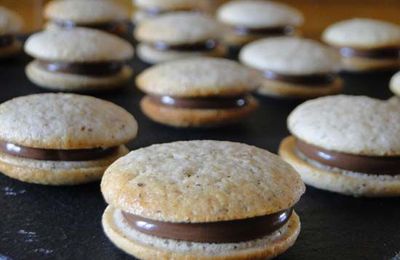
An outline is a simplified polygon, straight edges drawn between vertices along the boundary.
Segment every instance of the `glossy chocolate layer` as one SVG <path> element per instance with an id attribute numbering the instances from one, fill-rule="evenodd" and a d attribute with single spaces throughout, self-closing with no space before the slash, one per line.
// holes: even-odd
<path id="1" fill-rule="evenodd" d="M 366 156 L 343 153 L 331 151 L 326 149 L 309 144 L 297 139 L 296 146 L 297 150 L 306 157 L 310 159 L 318 162 L 324 165 L 350 171 L 369 174 L 380 175 L 396 175 L 400 174 L 400 156 Z"/>
<path id="2" fill-rule="evenodd" d="M 335 79 L 336 75 L 332 73 L 322 74 L 300 75 L 290 75 L 282 74 L 271 71 L 264 71 L 263 74 L 265 78 L 272 80 L 280 81 L 297 84 L 302 84 L 311 86 L 314 85 L 320 85 L 332 83 Z"/>
<path id="3" fill-rule="evenodd" d="M 250 28 L 242 26 L 235 26 L 233 28 L 236 34 L 241 35 L 252 35 L 273 36 L 290 35 L 294 33 L 295 29 L 294 27 L 290 26 L 273 27 L 259 28 Z"/>
<path id="4" fill-rule="evenodd" d="M 374 59 L 395 59 L 400 58 L 400 45 L 399 47 L 383 48 L 374 49 L 368 50 L 364 50 L 347 47 L 339 48 L 340 54 L 345 57 L 362 57 Z"/>
<path id="5" fill-rule="evenodd" d="M 246 219 L 229 221 L 225 221 L 205 223 L 174 223 L 157 221 L 148 219 L 135 215 L 124 212 L 122 213 L 127 223 L 134 229 L 140 232 L 150 235 L 163 238 L 196 242 L 209 243 L 234 243 L 252 240 L 266 236 L 274 232 L 286 224 L 290 217 L 293 211 L 291 208 L 274 214 Z"/>
<path id="6" fill-rule="evenodd" d="M 171 10 L 167 10 L 159 8 L 153 7 L 155 8 L 142 8 L 139 10 L 145 13 L 149 16 L 152 17 L 167 13 L 171 12 L 175 12 L 192 11 L 196 11 L 195 9 L 187 8 L 178 8 Z"/>
<path id="7" fill-rule="evenodd" d="M 53 61 L 38 60 L 38 64 L 44 69 L 51 72 L 59 72 L 64 73 L 84 75 L 95 76 L 106 76 L 116 74 L 120 72 L 124 64 L 121 62 L 107 62 L 85 63 L 73 63 Z"/>
<path id="8" fill-rule="evenodd" d="M 167 51 L 169 50 L 186 52 L 185 51 L 191 52 L 202 51 L 210 51 L 214 49 L 218 46 L 218 41 L 214 40 L 215 39 L 212 39 L 202 42 L 186 44 L 171 45 L 164 42 L 157 42 L 150 44 L 156 49 L 162 51 Z"/>
<path id="9" fill-rule="evenodd" d="M 43 149 L 37 148 L 32 148 L 18 145 L 10 143 L 4 141 L 0 141 L 0 151 L 13 156 L 31 159 L 37 160 L 56 161 L 87 161 L 100 159 L 116 153 L 119 147 L 104 148 L 84 149 L 62 150 Z"/>
<path id="10" fill-rule="evenodd" d="M 76 27 L 85 27 L 104 31 L 109 32 L 115 34 L 121 34 L 125 32 L 126 26 L 124 22 L 122 21 L 109 22 L 105 23 L 84 24 L 75 23 L 75 22 L 68 20 L 52 20 L 52 22 L 58 26 L 63 28 L 66 29 L 72 29 Z"/>
<path id="11" fill-rule="evenodd" d="M 164 96 L 148 95 L 148 96 L 152 102 L 162 105 L 180 108 L 199 109 L 219 109 L 238 108 L 246 106 L 248 103 L 248 96 L 219 97 L 190 98 L 181 98 L 169 96 Z"/>
<path id="12" fill-rule="evenodd" d="M 0 48 L 4 47 L 8 47 L 8 46 L 12 45 L 15 39 L 16 38 L 12 35 L 6 34 L 8 35 L 1 35 L 0 38 Z"/>

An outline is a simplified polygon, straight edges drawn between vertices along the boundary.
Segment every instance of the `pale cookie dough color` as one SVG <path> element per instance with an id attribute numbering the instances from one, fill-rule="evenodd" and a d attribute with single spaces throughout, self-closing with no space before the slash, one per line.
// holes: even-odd
<path id="1" fill-rule="evenodd" d="M 20 33 L 23 23 L 21 17 L 16 13 L 10 10 L 0 6 L 0 59 L 7 58 L 13 56 L 21 51 L 21 45 L 20 41 L 16 39 L 16 34 Z"/>
<path id="2" fill-rule="evenodd" d="M 57 90 L 66 91 L 93 91 L 110 89 L 123 86 L 128 82 L 132 75 L 132 69 L 125 63 L 132 58 L 134 51 L 130 43 L 114 35 L 97 30 L 82 28 L 76 28 L 69 30 L 53 30 L 40 32 L 30 36 L 25 44 L 25 51 L 36 59 L 26 66 L 26 74 L 31 81 L 40 87 Z"/>
<path id="3" fill-rule="evenodd" d="M 106 201 L 109 205 L 103 215 L 102 224 L 107 237 L 118 247 L 127 253 L 144 260 L 157 259 L 237 259 L 270 259 L 282 253 L 294 244 L 300 230 L 300 220 L 293 208 L 305 190 L 304 184 L 296 171 L 277 156 L 257 147 L 239 143 L 216 141 L 189 141 L 154 145 L 134 151 L 118 160 L 107 169 L 101 183 L 101 190 Z"/>
<path id="4" fill-rule="evenodd" d="M 340 57 L 335 51 L 312 40 L 293 37 L 277 37 L 258 40 L 247 45 L 239 53 L 239 58 L 242 63 L 258 71 L 262 78 L 258 92 L 258 94 L 277 97 L 304 98 L 310 98 L 338 93 L 342 88 L 342 82 L 337 73 L 340 67 Z"/>
<path id="5" fill-rule="evenodd" d="M 129 14 L 125 7 L 112 0 L 53 0 L 48 3 L 45 8 L 44 15 L 48 22 L 48 29 L 69 29 L 77 27 L 89 27 L 89 28 L 102 30 L 120 35 L 126 34 L 126 24 L 129 19 Z"/>
<path id="6" fill-rule="evenodd" d="M 167 62 L 152 67 L 139 74 L 136 80 L 138 88 L 147 94 L 141 101 L 141 109 L 149 118 L 159 123 L 177 127 L 203 127 L 218 126 L 236 122 L 246 118 L 257 108 L 258 102 L 251 96 L 250 92 L 255 89 L 257 83 L 255 79 L 258 75 L 238 63 L 225 59 L 219 58 L 199 57 Z"/>
<path id="7" fill-rule="evenodd" d="M 343 70 L 354 71 L 361 71 L 400 68 L 400 25 L 378 20 L 362 18 L 358 18 L 339 22 L 328 27 L 324 32 L 322 37 L 325 42 L 338 50 L 342 57 L 342 64 Z"/>
<path id="8" fill-rule="evenodd" d="M 277 36 L 292 35 L 296 33 L 296 29 L 302 25 L 304 19 L 300 11 L 287 5 L 275 2 L 256 0 L 240 0 L 236 1 L 231 1 L 221 6 L 217 12 L 217 17 L 220 22 L 226 25 L 226 31 L 224 39 L 227 44 L 233 47 L 240 47 L 247 43 L 261 38 Z"/>
<path id="9" fill-rule="evenodd" d="M 393 75 L 390 81 L 390 88 L 391 90 L 395 95 L 400 97 L 400 71 Z"/>
<path id="10" fill-rule="evenodd" d="M 122 108 L 110 102 L 91 97 L 71 94 L 36 94 L 12 99 L 0 105 L 0 171 L 10 177 L 26 182 L 49 185 L 72 185 L 99 180 L 108 166 L 119 157 L 126 154 L 128 150 L 124 145 L 136 136 L 138 127 L 134 117 Z"/>
<path id="11" fill-rule="evenodd" d="M 400 126 L 400 116 L 398 103 L 393 100 L 384 101 L 362 96 L 349 96 L 339 95 L 311 100 L 300 105 L 291 113 L 288 119 L 288 127 L 292 135 L 282 141 L 279 152 L 282 158 L 293 166 L 300 174 L 306 184 L 322 189 L 348 195 L 373 197 L 400 196 L 400 140 L 399 136 Z"/>
<path id="12" fill-rule="evenodd" d="M 156 63 L 197 56 L 215 56 L 217 57 L 225 55 L 225 48 L 220 44 L 219 39 L 222 27 L 211 17 L 204 14 L 189 12 L 174 12 L 176 13 L 165 14 L 153 19 L 147 20 L 139 24 L 134 33 L 136 38 L 140 43 L 138 46 L 138 54 L 139 58 L 148 63 Z"/>
<path id="13" fill-rule="evenodd" d="M 144 20 L 151 19 L 163 14 L 180 11 L 204 11 L 208 6 L 208 0 L 132 0 L 133 4 L 136 8 L 136 9 L 132 17 L 132 21 L 137 24 Z"/>

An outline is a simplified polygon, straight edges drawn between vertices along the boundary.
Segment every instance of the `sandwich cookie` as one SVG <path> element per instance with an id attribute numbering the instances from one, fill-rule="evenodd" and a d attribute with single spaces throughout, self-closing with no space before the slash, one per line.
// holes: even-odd
<path id="1" fill-rule="evenodd" d="M 133 48 L 130 43 L 114 35 L 97 30 L 82 28 L 76 28 L 69 30 L 55 30 L 45 31 L 32 35 L 27 41 L 25 45 L 25 51 L 36 59 L 26 67 L 26 73 L 29 79 L 40 87 L 57 90 L 68 91 L 81 91 L 104 90 L 119 87 L 127 83 L 132 75 L 132 70 L 125 62 L 133 57 Z"/>
<path id="2" fill-rule="evenodd" d="M 253 73 L 236 62 L 220 58 L 200 57 L 168 62 L 151 67 L 138 75 L 136 82 L 138 87 L 147 94 L 140 103 L 143 113 L 156 122 L 177 127 L 191 127 L 216 126 L 236 122 L 249 116 L 257 107 L 259 103 L 249 94 L 256 86 Z"/>
<path id="3" fill-rule="evenodd" d="M 119 157 L 126 154 L 129 150 L 123 145 L 135 137 L 137 132 L 137 124 L 133 116 L 122 108 L 110 102 L 87 96 L 68 94 L 36 94 L 12 99 L 0 105 L 0 171 L 10 177 L 25 182 L 49 185 L 72 185 L 99 180 L 108 166 Z"/>
<path id="4" fill-rule="evenodd" d="M 136 10 L 133 15 L 132 19 L 135 24 L 139 23 L 144 20 L 153 18 L 166 13 L 182 11 L 202 11 L 208 5 L 208 0 L 133 0 L 133 3 L 136 8 Z"/>
<path id="5" fill-rule="evenodd" d="M 225 56 L 225 48 L 218 42 L 221 32 L 221 27 L 215 20 L 208 16 L 203 14 L 187 12 L 177 12 L 175 13 L 165 14 L 153 19 L 147 20 L 139 24 L 135 31 L 135 37 L 140 43 L 137 50 L 139 58 L 148 63 L 156 63 L 196 56 Z"/>
<path id="6" fill-rule="evenodd" d="M 217 16 L 219 21 L 227 26 L 227 31 L 224 37 L 225 43 L 233 47 L 240 47 L 249 42 L 262 38 L 267 37 L 291 35 L 296 34 L 296 29 L 303 24 L 303 16 L 299 11 L 287 5 L 275 2 L 256 0 L 241 0 L 237 1 L 231 1 L 220 7 L 217 12 Z"/>
<path id="7" fill-rule="evenodd" d="M 393 75 L 393 76 L 390 81 L 390 89 L 396 96 L 400 96 L 400 71 Z"/>
<path id="8" fill-rule="evenodd" d="M 1 6 L 0 7 L 0 59 L 7 58 L 16 54 L 21 51 L 21 43 L 16 38 L 16 34 L 20 32 L 23 24 L 22 20 L 20 16 L 14 12 Z"/>
<path id="9" fill-rule="evenodd" d="M 293 208 L 305 190 L 304 184 L 296 171 L 278 157 L 260 148 L 239 143 L 215 141 L 189 141 L 155 145 L 137 150 L 118 160 L 107 169 L 101 183 L 101 190 L 108 205 L 103 215 L 102 222 L 105 233 L 114 244 L 127 253 L 142 259 L 269 259 L 282 253 L 294 244 L 300 230 L 300 220 Z"/>
<path id="10" fill-rule="evenodd" d="M 55 0 L 48 3 L 45 8 L 44 14 L 46 18 L 49 21 L 47 27 L 50 29 L 54 28 L 59 29 L 69 29 L 77 27 L 88 27 L 93 29 L 97 29 L 120 35 L 126 34 L 127 30 L 127 23 L 129 20 L 129 13 L 124 7 L 112 0 L 84 0 L 86 1 L 78 0 Z"/>
<path id="11" fill-rule="evenodd" d="M 332 25 L 325 30 L 323 34 L 323 40 L 328 44 L 336 48 L 342 57 L 342 62 L 343 70 L 354 71 L 362 71 L 382 69 L 394 69 L 400 67 L 400 25 L 372 19 L 359 19 L 345 20 Z"/>
<path id="12" fill-rule="evenodd" d="M 302 104 L 291 113 L 288 119 L 288 127 L 292 135 L 282 141 L 279 152 L 282 158 L 293 166 L 300 174 L 306 184 L 322 189 L 348 195 L 373 197 L 400 196 L 400 140 L 399 136 L 400 126 L 399 106 L 390 100 L 384 101 L 362 96 L 347 96 L 339 95 L 312 100 Z"/>
<path id="13" fill-rule="evenodd" d="M 256 41 L 245 46 L 241 51 L 239 55 L 240 61 L 244 64 L 259 71 L 261 77 L 260 86 L 257 91 L 262 95 L 280 97 L 303 98 L 309 98 L 337 93 L 342 90 L 342 82 L 337 73 L 340 66 L 340 57 L 332 50 L 312 40 L 290 37 L 276 37 Z"/>

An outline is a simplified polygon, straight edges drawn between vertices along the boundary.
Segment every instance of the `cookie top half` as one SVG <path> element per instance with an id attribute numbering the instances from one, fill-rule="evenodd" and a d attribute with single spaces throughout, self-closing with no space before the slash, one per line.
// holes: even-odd
<path id="1" fill-rule="evenodd" d="M 239 0 L 237 1 L 230 1 L 219 8 L 217 15 L 219 20 L 226 24 L 236 26 L 242 26 L 250 28 L 281 27 L 279 26 L 300 26 L 304 21 L 302 14 L 296 9 L 281 3 L 258 0 Z"/>
<path id="2" fill-rule="evenodd" d="M 340 67 L 340 58 L 336 51 L 312 40 L 293 37 L 277 37 L 273 38 L 269 38 L 256 41 L 245 46 L 238 55 L 241 62 L 251 67 L 264 71 L 269 70 L 278 73 L 290 75 L 316 74 L 320 74 L 336 72 Z"/>
<path id="3" fill-rule="evenodd" d="M 221 27 L 214 19 L 204 14 L 189 12 L 173 12 L 167 14 L 161 15 L 152 19 L 145 20 L 139 24 L 135 31 L 135 37 L 140 41 L 153 43 L 156 42 L 162 42 L 170 44 L 183 44 L 203 42 L 210 39 L 217 39 L 220 37 Z"/>
<path id="4" fill-rule="evenodd" d="M 67 149 L 79 149 L 102 148 L 117 146 L 128 142 L 136 136 L 138 126 L 132 115 L 122 108 L 110 102 L 87 96 L 71 94 L 37 94 L 14 98 L 0 105 L 0 140 L 14 144 L 33 148 L 52 149 L 62 150 Z"/>
<path id="5" fill-rule="evenodd" d="M 137 7 L 142 8 L 148 9 L 165 10 L 179 10 L 186 9 L 190 10 L 190 9 L 199 7 L 200 3 L 205 1 L 203 0 L 134 0 L 134 3 Z"/>
<path id="6" fill-rule="evenodd" d="M 124 61 L 130 59 L 133 55 L 134 50 L 131 44 L 125 40 L 111 34 L 98 30 L 83 28 L 75 28 L 70 30 L 50 30 L 37 33 L 28 38 L 27 42 L 25 44 L 25 51 L 30 55 L 38 59 L 47 60 L 51 60 L 69 62 L 91 62 L 114 61 Z"/>
<path id="7" fill-rule="evenodd" d="M 109 204 L 124 211 L 151 219 L 170 222 L 209 222 L 249 218 L 271 214 L 292 207 L 299 199 L 305 189 L 304 185 L 296 171 L 277 156 L 265 150 L 256 147 L 238 143 L 218 141 L 185 141 L 154 145 L 134 151 L 112 164 L 106 171 L 101 184 L 102 193 Z"/>
<path id="8" fill-rule="evenodd" d="M 168 62 L 156 65 L 142 72 L 136 79 L 138 87 L 143 91 L 150 94 L 161 95 L 168 95 L 178 97 L 201 97 L 221 95 L 225 95 L 229 96 L 236 95 L 251 91 L 257 86 L 256 76 L 254 72 L 233 61 L 221 58 L 209 58 L 204 57 L 200 58 L 190 58 Z"/>
<path id="9" fill-rule="evenodd" d="M 122 6 L 111 0 L 84 0 L 86 1 L 78 0 L 53 0 L 46 5 L 45 12 L 45 17 L 48 19 L 55 20 L 70 21 L 81 24 L 89 24 L 104 23 L 114 21 L 120 21 L 129 19 L 129 14 L 127 10 Z"/>
<path id="10" fill-rule="evenodd" d="M 20 32 L 21 29 L 23 24 L 22 19 L 18 14 L 4 7 L 0 6 L 0 35 L 10 34 L 14 34 Z"/>
<path id="11" fill-rule="evenodd" d="M 352 96 L 338 95 L 336 96 L 324 97 L 305 102 L 296 108 L 290 115 L 288 119 L 288 126 L 291 133 L 298 138 L 310 144 L 334 151 L 351 154 L 371 156 L 400 156 L 400 118 L 399 107 L 388 102 L 363 96 Z"/>
<path id="12" fill-rule="evenodd" d="M 341 46 L 357 48 L 366 48 L 364 49 L 387 47 L 400 46 L 400 25 L 373 19 L 359 18 L 338 22 L 328 27 L 323 34 L 323 40 L 327 43 L 334 46 Z"/>

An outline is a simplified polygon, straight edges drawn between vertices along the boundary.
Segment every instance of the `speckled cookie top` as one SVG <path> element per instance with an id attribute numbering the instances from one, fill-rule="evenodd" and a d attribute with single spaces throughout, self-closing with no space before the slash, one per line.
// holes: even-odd
<path id="1" fill-rule="evenodd" d="M 294 206 L 306 189 L 297 172 L 289 165 L 276 156 L 263 149 L 239 143 L 216 141 L 184 141 L 165 144 L 159 144 L 137 150 L 118 160 L 107 169 L 101 184 L 101 189 L 106 201 L 112 206 L 134 214 L 153 219 L 172 222 L 208 222 L 248 218 L 270 214 Z"/>
<path id="2" fill-rule="evenodd" d="M 135 137 L 137 132 L 137 124 L 132 115 L 122 108 L 110 102 L 92 97 L 72 94 L 35 94 L 16 98 L 8 101 L 0 105 L 0 140 L 24 146 L 37 148 L 52 149 L 79 149 L 116 146 L 126 143 Z"/>
<path id="3" fill-rule="evenodd" d="M 139 41 L 148 42 L 163 42 L 171 44 L 193 43 L 200 42 L 210 39 L 216 39 L 220 37 L 221 27 L 214 19 L 204 14 L 189 12 L 175 12 L 162 15 L 152 19 L 145 20 L 139 24 L 135 31 L 135 36 Z"/>
<path id="4" fill-rule="evenodd" d="M 237 1 L 231 1 L 220 7 L 217 13 L 217 16 L 220 21 L 228 25 L 241 26 L 252 28 L 259 28 L 283 26 L 289 25 L 296 26 L 300 26 L 303 22 L 303 16 L 299 11 L 287 5 L 275 2 L 256 0 L 241 0 Z"/>
<path id="5" fill-rule="evenodd" d="M 134 0 L 134 3 L 137 7 L 142 8 L 154 9 L 167 10 L 174 10 L 189 9 L 199 7 L 200 3 L 202 2 L 206 2 L 203 0 Z"/>
<path id="6" fill-rule="evenodd" d="M 220 58 L 191 58 L 163 63 L 152 67 L 142 72 L 137 78 L 137 86 L 142 90 L 147 93 L 159 95 L 167 95 L 181 97 L 194 97 L 224 95 L 235 95 L 244 93 L 253 90 L 257 85 L 256 77 L 255 73 L 236 62 Z"/>
<path id="7" fill-rule="evenodd" d="M 133 48 L 130 43 L 114 35 L 97 30 L 82 28 L 77 28 L 69 30 L 50 30 L 37 33 L 28 38 L 27 42 L 25 44 L 25 51 L 30 55 L 38 59 L 74 62 L 90 62 L 113 61 L 122 61 L 130 59 L 133 55 Z"/>
<path id="8" fill-rule="evenodd" d="M 317 74 L 335 72 L 339 69 L 340 63 L 340 57 L 335 51 L 313 40 L 291 37 L 275 37 L 256 41 L 245 46 L 241 51 L 239 57 L 240 61 L 246 65 L 261 70 L 269 70 L 279 73 L 292 75 Z"/>
<path id="9" fill-rule="evenodd" d="M 390 88 L 396 95 L 400 96 L 400 71 L 398 72 L 392 76 L 391 80 L 390 81 Z"/>
<path id="10" fill-rule="evenodd" d="M 12 34 L 20 32 L 21 29 L 23 24 L 21 17 L 16 13 L 4 7 L 0 6 L 0 35 L 8 34 Z"/>
<path id="11" fill-rule="evenodd" d="M 288 128 L 293 135 L 308 143 L 330 150 L 347 153 L 354 154 L 377 156 L 390 155 L 400 155 L 400 118 L 399 107 L 390 102 L 384 101 L 363 96 L 351 96 L 339 95 L 337 96 L 323 97 L 303 103 L 294 110 L 290 115 L 288 119 Z"/>
<path id="12" fill-rule="evenodd" d="M 346 20 L 333 24 L 326 29 L 323 34 L 323 40 L 329 44 L 337 46 L 342 46 L 360 48 L 375 48 L 391 46 L 400 46 L 400 25 L 389 23 L 384 21 L 362 18 L 358 18 L 356 19 Z"/>
<path id="13" fill-rule="evenodd" d="M 46 5 L 45 12 L 45 18 L 53 20 L 61 20 L 72 21 L 76 23 L 87 24 L 103 23 L 108 22 L 125 20 L 129 19 L 129 14 L 128 10 L 114 1 L 110 0 L 53 0 Z"/>

